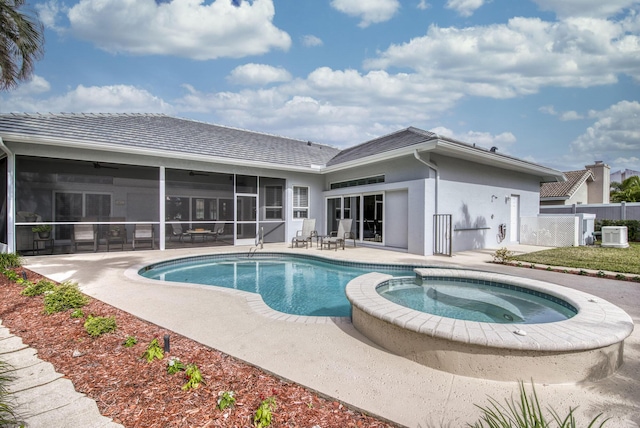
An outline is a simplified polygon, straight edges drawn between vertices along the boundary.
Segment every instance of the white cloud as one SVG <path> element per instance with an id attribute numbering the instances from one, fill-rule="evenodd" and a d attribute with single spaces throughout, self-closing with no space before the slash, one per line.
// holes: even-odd
<path id="1" fill-rule="evenodd" d="M 542 106 L 537 110 L 543 113 L 554 116 L 558 116 L 559 120 L 564 121 L 569 121 L 582 119 L 585 117 L 578 112 L 571 110 L 570 111 L 558 112 L 556 111 L 554 105 L 548 105 L 546 106 Z"/>
<path id="2" fill-rule="evenodd" d="M 378 57 L 365 62 L 365 68 L 372 69 L 409 68 L 426 80 L 438 79 L 470 95 L 500 98 L 507 98 L 535 93 L 541 88 L 550 86 L 569 87 L 586 87 L 616 83 L 618 74 L 624 73 L 640 80 L 640 37 L 626 30 L 626 21 L 613 21 L 591 18 L 579 18 L 556 22 L 546 22 L 536 18 L 512 18 L 507 23 L 463 28 L 431 26 L 425 36 L 415 38 L 403 44 L 393 45 L 379 53 Z"/>
<path id="3" fill-rule="evenodd" d="M 331 0 L 331 6 L 337 10 L 350 16 L 361 18 L 361 22 L 357 25 L 362 28 L 368 27 L 369 25 L 387 21 L 393 17 L 400 7 L 398 0 L 369 0 L 365 1 L 359 0 Z"/>
<path id="4" fill-rule="evenodd" d="M 420 1 L 417 6 L 418 9 L 421 10 L 426 10 L 430 8 L 432 6 L 425 0 L 420 0 Z"/>
<path id="5" fill-rule="evenodd" d="M 81 0 L 68 11 L 70 30 L 76 37 L 87 40 L 108 51 L 118 53 L 123 52 L 140 55 L 172 55 L 201 60 L 207 60 L 225 57 L 238 58 L 246 56 L 263 54 L 273 49 L 287 50 L 291 44 L 290 35 L 275 27 L 272 22 L 275 12 L 273 0 L 242 1 L 239 6 L 234 6 L 230 0 L 217 0 L 210 4 L 205 4 L 204 0 L 175 0 L 171 2 L 157 3 L 153 0 Z"/>
<path id="6" fill-rule="evenodd" d="M 90 112 L 111 113 L 116 112 L 173 113 L 173 109 L 169 104 L 145 90 L 125 85 L 117 85 L 96 87 L 96 86 L 87 87 L 80 85 L 63 95 L 46 98 L 16 97 L 10 96 L 0 104 L 2 111 L 47 112 Z"/>
<path id="7" fill-rule="evenodd" d="M 60 30 L 56 23 L 58 19 L 59 14 L 65 12 L 65 7 L 60 5 L 57 0 L 51 0 L 43 3 L 39 3 L 34 6 L 38 13 L 39 18 L 45 27 L 58 31 Z"/>
<path id="8" fill-rule="evenodd" d="M 25 83 L 22 84 L 12 91 L 11 92 L 11 97 L 20 97 L 25 96 L 36 95 L 48 92 L 50 89 L 50 84 L 47 80 L 42 77 L 37 75 L 33 75 L 31 79 Z"/>
<path id="9" fill-rule="evenodd" d="M 585 117 L 584 116 L 575 111 L 566 111 L 562 113 L 561 113 L 559 117 L 560 121 L 569 121 L 582 119 Z"/>
<path id="10" fill-rule="evenodd" d="M 638 125 L 640 121 L 640 101 L 621 101 L 602 111 L 589 111 L 589 117 L 597 120 L 586 131 L 571 143 L 571 150 L 572 156 L 593 159 L 631 158 L 640 153 L 640 129 Z"/>
<path id="11" fill-rule="evenodd" d="M 323 45 L 323 41 L 319 38 L 313 35 L 306 35 L 302 36 L 302 45 L 306 47 L 310 47 L 321 46 Z"/>
<path id="12" fill-rule="evenodd" d="M 543 10 L 555 12 L 560 17 L 578 16 L 601 17 L 608 17 L 613 16 L 626 9 L 630 8 L 639 4 L 638 0 L 560 0 L 532 0 Z"/>
<path id="13" fill-rule="evenodd" d="M 557 115 L 557 111 L 556 113 L 555 108 L 553 105 L 546 105 L 548 106 L 543 106 L 538 109 L 541 112 L 545 114 L 553 115 Z"/>
<path id="14" fill-rule="evenodd" d="M 249 63 L 235 68 L 227 78 L 231 83 L 247 85 L 265 85 L 276 82 L 286 82 L 291 80 L 292 78 L 291 74 L 283 68 L 270 66 L 271 65 Z"/>
<path id="15" fill-rule="evenodd" d="M 384 71 L 374 71 L 364 74 L 354 70 L 333 70 L 327 67 L 320 67 L 304 78 L 300 78 L 264 89 L 246 89 L 236 92 L 200 92 L 186 85 L 187 93 L 176 102 L 176 107 L 182 112 L 209 112 L 216 116 L 215 120 L 226 124 L 306 139 L 312 136 L 320 141 L 337 145 L 354 144 L 411 125 L 418 126 L 452 107 L 464 94 L 454 88 L 443 86 L 436 82 L 427 82 L 415 75 L 401 74 L 392 75 Z"/>
<path id="16" fill-rule="evenodd" d="M 452 9 L 456 11 L 463 17 L 469 17 L 479 8 L 485 3 L 485 0 L 448 0 L 446 4 L 445 3 L 445 8 Z"/>
<path id="17" fill-rule="evenodd" d="M 501 152 L 499 153 L 507 154 L 509 150 L 517 141 L 516 137 L 510 132 L 505 132 L 495 135 L 487 132 L 477 131 L 468 131 L 464 133 L 457 133 L 445 127 L 435 127 L 437 128 L 430 129 L 430 131 L 442 136 L 448 137 L 484 148 L 488 149 L 494 146 Z"/>

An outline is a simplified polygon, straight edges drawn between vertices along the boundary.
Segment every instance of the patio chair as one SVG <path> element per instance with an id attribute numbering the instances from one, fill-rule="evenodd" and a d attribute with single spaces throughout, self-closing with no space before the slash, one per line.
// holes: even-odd
<path id="1" fill-rule="evenodd" d="M 302 229 L 296 232 L 296 236 L 292 238 L 292 242 L 291 247 L 298 247 L 299 244 L 303 244 L 307 248 L 311 245 L 313 237 L 317 236 L 317 232 L 315 228 L 316 223 L 316 219 L 304 219 L 303 222 Z"/>
<path id="2" fill-rule="evenodd" d="M 354 239 L 354 248 L 356 245 L 355 236 L 351 230 L 352 223 L 353 219 L 344 219 L 339 221 L 338 230 L 333 232 L 327 237 L 323 237 L 321 243 L 321 247 L 327 246 L 329 250 L 333 244 L 335 247 L 336 252 L 339 244 L 341 245 L 343 250 L 345 249 L 345 243 L 346 239 Z"/>
<path id="3" fill-rule="evenodd" d="M 155 249 L 155 239 L 153 225 L 151 224 L 136 224 L 134 227 L 132 246 L 132 250 L 136 250 L 136 244 L 142 242 L 151 242 L 151 249 Z"/>
<path id="4" fill-rule="evenodd" d="M 98 247 L 97 231 L 93 224 L 73 224 L 72 243 L 74 250 L 76 253 L 79 245 L 89 244 L 93 246 L 93 251 L 96 252 Z"/>
<path id="5" fill-rule="evenodd" d="M 214 241 L 218 241 L 217 240 L 218 237 L 224 235 L 226 223 L 214 223 L 212 230 L 210 233 L 210 235 Z"/>
<path id="6" fill-rule="evenodd" d="M 170 235 L 169 236 L 170 241 L 172 237 L 176 237 L 178 238 L 180 242 L 182 242 L 185 236 L 189 238 L 190 234 L 184 231 L 181 224 L 177 223 L 172 223 L 171 226 L 172 230 Z"/>

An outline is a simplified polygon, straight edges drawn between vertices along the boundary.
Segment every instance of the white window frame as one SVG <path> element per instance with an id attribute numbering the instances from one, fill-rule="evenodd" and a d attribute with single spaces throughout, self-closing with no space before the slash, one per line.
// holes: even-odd
<path id="1" fill-rule="evenodd" d="M 292 199 L 293 217 L 295 219 L 300 219 L 309 218 L 309 196 L 310 192 L 309 186 L 293 186 L 293 195 Z M 306 189 L 306 204 L 303 205 L 300 194 L 301 189 Z"/>

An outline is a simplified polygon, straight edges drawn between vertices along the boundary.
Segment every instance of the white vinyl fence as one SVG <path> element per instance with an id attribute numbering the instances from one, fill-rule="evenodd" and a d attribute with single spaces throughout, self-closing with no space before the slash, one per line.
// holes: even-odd
<path id="1" fill-rule="evenodd" d="M 581 245 L 581 222 L 579 216 L 568 216 L 550 216 L 528 217 L 522 217 L 520 225 L 520 243 L 526 245 L 545 246 L 554 247 L 577 246 Z"/>

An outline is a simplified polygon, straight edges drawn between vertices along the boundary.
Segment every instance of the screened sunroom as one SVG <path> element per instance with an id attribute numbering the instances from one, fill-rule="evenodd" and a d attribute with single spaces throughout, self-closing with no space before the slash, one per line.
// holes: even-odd
<path id="1" fill-rule="evenodd" d="M 17 155 L 15 161 L 15 239 L 16 251 L 22 254 L 49 254 L 88 251 L 116 251 L 204 246 L 254 244 L 258 238 L 266 242 L 283 242 L 285 238 L 285 215 L 284 204 L 286 179 L 280 178 L 100 162 L 49 158 Z"/>

